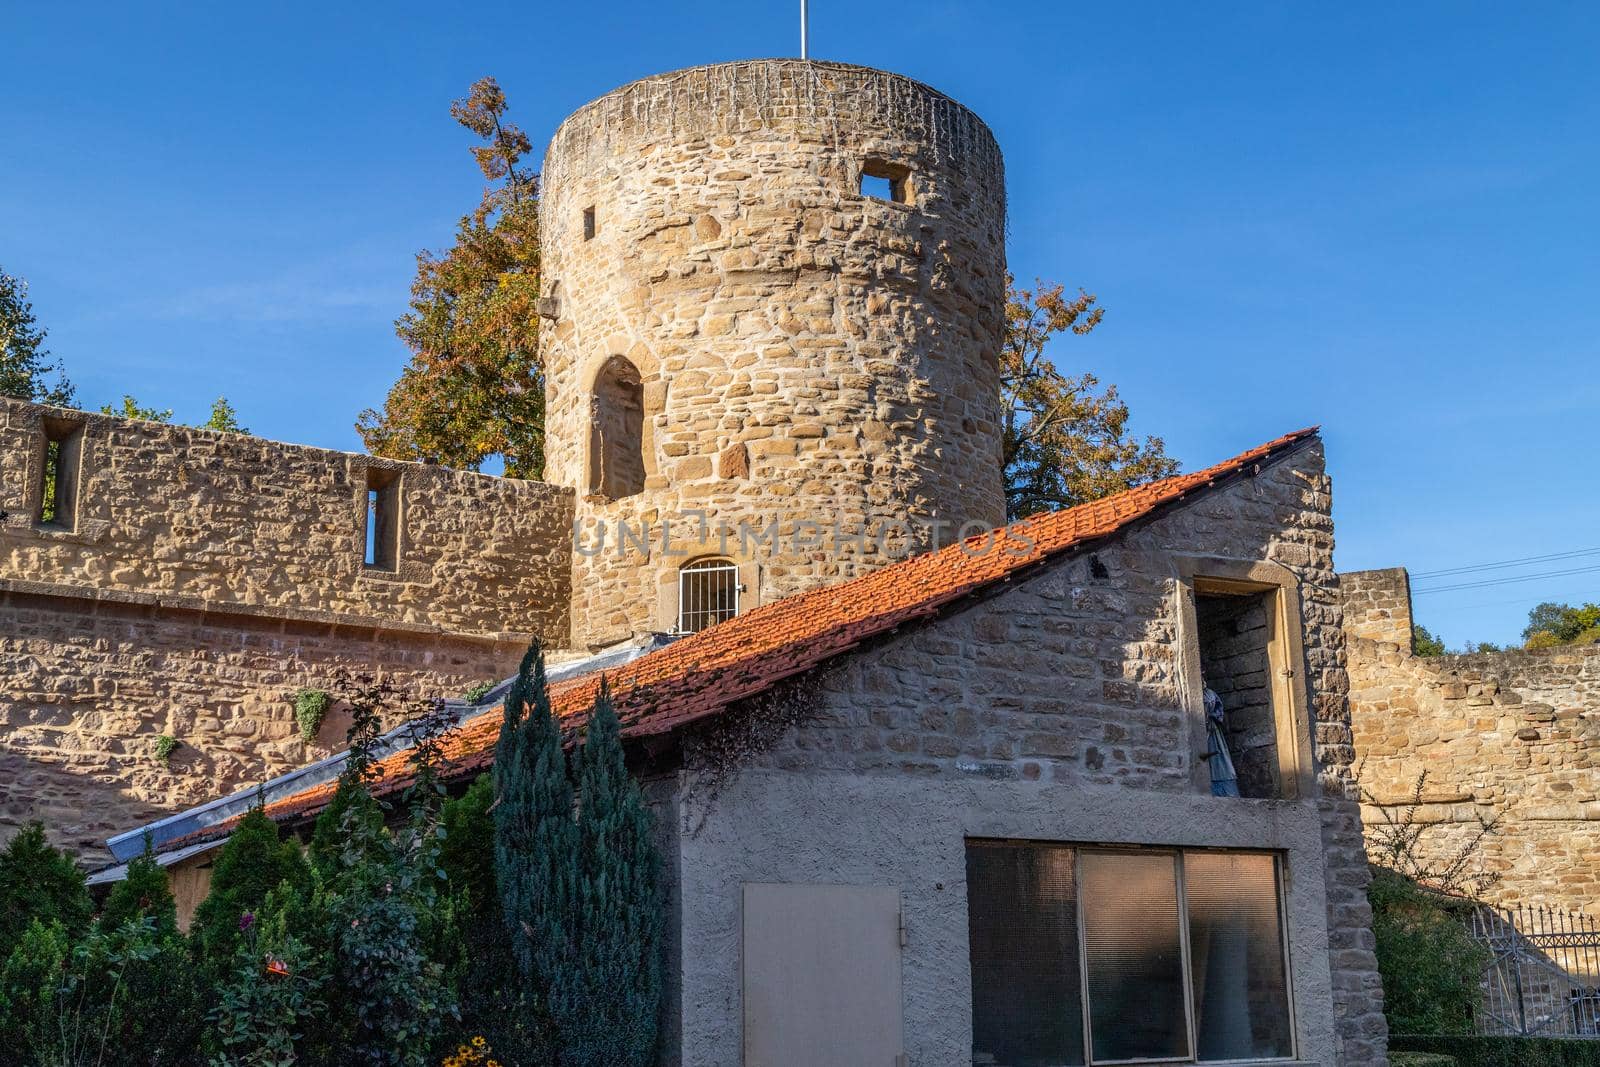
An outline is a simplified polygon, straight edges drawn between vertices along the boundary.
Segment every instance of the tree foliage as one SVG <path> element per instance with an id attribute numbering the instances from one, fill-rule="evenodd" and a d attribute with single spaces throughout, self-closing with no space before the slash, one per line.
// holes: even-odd
<path id="1" fill-rule="evenodd" d="M 112 929 L 118 928 L 129 922 L 149 920 L 156 935 L 162 938 L 177 937 L 176 906 L 166 871 L 157 862 L 148 838 L 145 851 L 129 863 L 124 879 L 116 884 L 108 895 L 98 921 L 101 926 Z"/>
<path id="2" fill-rule="evenodd" d="M 24 279 L 8 274 L 0 267 L 0 396 L 60 406 L 72 406 L 76 392 L 58 362 L 51 361 L 44 343 L 48 332 L 39 326 L 27 298 L 28 286 Z M 47 380 L 53 374 L 54 381 Z"/>
<path id="3" fill-rule="evenodd" d="M 651 816 L 638 786 L 626 769 L 618 722 L 604 678 L 578 756 L 579 835 L 576 917 L 582 949 L 576 974 L 583 1011 L 563 1038 L 562 1064 L 586 1067 L 645 1067 L 654 1060 L 661 979 L 659 954 L 662 905 L 659 882 L 659 859 L 652 839 Z"/>
<path id="4" fill-rule="evenodd" d="M 1600 642 L 1600 604 L 1590 603 L 1577 607 L 1562 603 L 1544 602 L 1530 610 L 1528 624 L 1521 635 L 1526 647 L 1533 648 Z"/>
<path id="5" fill-rule="evenodd" d="M 42 822 L 34 821 L 23 826 L 0 854 L 0 962 L 8 956 L 30 924 L 36 920 L 44 924 L 60 923 L 69 936 L 75 937 L 88 927 L 93 910 L 83 872 L 68 855 L 48 843 Z"/>
<path id="6" fill-rule="evenodd" d="M 208 895 L 197 908 L 190 930 L 198 953 L 216 975 L 232 967 L 242 938 L 241 920 L 248 913 L 253 916 L 262 910 L 270 893 L 285 883 L 302 890 L 309 884 L 310 870 L 296 841 L 280 839 L 278 826 L 257 806 L 250 809 L 233 830 L 216 861 Z"/>
<path id="7" fill-rule="evenodd" d="M 452 104 L 452 117 L 487 143 L 471 149 L 488 183 L 477 207 L 459 220 L 454 245 L 442 254 L 419 252 L 409 311 L 396 322 L 396 332 L 411 352 L 409 362 L 387 396 L 383 410 L 362 411 L 356 425 L 368 449 L 376 455 L 405 460 L 428 460 L 476 471 L 490 457 L 502 457 L 508 477 L 540 478 L 544 460 L 544 380 L 538 357 L 539 242 L 536 176 L 520 164 L 532 147 L 525 133 L 506 120 L 507 102 L 494 78 L 483 78 L 472 86 L 468 96 Z"/>
<path id="8" fill-rule="evenodd" d="M 1003 463 L 1008 519 L 1085 503 L 1176 472 L 1179 465 L 1165 454 L 1163 441 L 1155 436 L 1139 440 L 1128 432 L 1129 410 L 1113 386 L 1102 387 L 1094 374 L 1063 375 L 1046 353 L 1052 339 L 1065 334 L 1088 335 L 1104 316 L 1094 296 L 1083 292 L 1069 298 L 1062 285 L 1038 282 L 1032 290 L 1016 286 L 1008 276 L 1005 333 L 1000 353 L 1003 412 Z"/>
<path id="9" fill-rule="evenodd" d="M 1446 653 L 1446 647 L 1444 642 L 1425 627 L 1419 624 L 1413 624 L 1413 653 L 1420 657 L 1432 657 L 1441 656 Z"/>

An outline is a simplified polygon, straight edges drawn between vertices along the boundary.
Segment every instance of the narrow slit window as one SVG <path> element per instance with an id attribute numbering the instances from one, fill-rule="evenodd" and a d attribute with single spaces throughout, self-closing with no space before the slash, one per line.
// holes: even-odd
<path id="1" fill-rule="evenodd" d="M 1147 848 L 1105 849 L 1042 842 L 968 841 L 966 853 L 973 1010 L 972 1062 L 1021 1067 L 1054 1067 L 1135 1062 L 1204 1062 L 1287 1059 L 1294 1055 L 1279 859 L 1271 853 Z"/>
<path id="2" fill-rule="evenodd" d="M 398 472 L 369 468 L 367 474 L 367 483 L 364 513 L 365 517 L 365 565 L 371 570 L 396 571 L 399 556 L 400 504 L 400 481 Z"/>
<path id="3" fill-rule="evenodd" d="M 583 237 L 586 241 L 594 238 L 597 233 L 596 208 L 592 206 L 584 209 L 582 216 L 583 230 Z"/>
<path id="4" fill-rule="evenodd" d="M 1197 588 L 1195 607 L 1198 642 L 1208 716 L 1208 751 L 1226 748 L 1226 761 L 1213 754 L 1208 760 L 1215 794 L 1234 795 L 1216 787 L 1219 773 L 1225 777 L 1230 763 L 1240 797 L 1270 799 L 1284 796 L 1278 737 L 1278 718 L 1275 697 L 1277 622 L 1277 591 L 1231 592 Z"/>
<path id="5" fill-rule="evenodd" d="M 679 574 L 679 610 L 678 629 L 682 634 L 695 633 L 738 615 L 740 589 L 737 565 L 730 560 L 718 558 L 695 560 L 681 568 Z"/>
<path id="6" fill-rule="evenodd" d="M 40 524 L 70 531 L 76 527 L 79 470 L 83 426 L 76 424 L 45 420 L 45 443 L 40 471 L 40 505 L 37 519 Z"/>
<path id="7" fill-rule="evenodd" d="M 626 357 L 614 356 L 606 361 L 596 378 L 592 400 L 590 463 L 590 490 L 614 500 L 634 495 L 643 490 L 646 475 L 644 448 L 644 397 L 643 384 L 638 370 Z"/>
<path id="8" fill-rule="evenodd" d="M 863 163 L 857 191 L 863 196 L 895 203 L 907 204 L 911 202 L 910 171 L 905 166 L 880 160 L 870 159 Z"/>

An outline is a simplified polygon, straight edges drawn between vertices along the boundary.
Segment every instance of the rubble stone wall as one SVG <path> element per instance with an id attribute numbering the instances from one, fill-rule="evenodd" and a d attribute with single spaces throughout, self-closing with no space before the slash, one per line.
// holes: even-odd
<path id="1" fill-rule="evenodd" d="M 672 623 L 670 578 L 686 559 L 710 553 L 758 564 L 752 598 L 769 599 L 854 575 L 917 548 L 950 541 L 962 522 L 991 527 L 1003 519 L 997 358 L 1004 302 L 1004 174 L 997 142 L 979 117 L 941 93 L 902 76 L 837 63 L 763 60 L 689 69 L 633 82 L 581 108 L 560 126 L 544 160 L 541 203 L 545 324 L 540 337 L 547 374 L 548 478 L 579 493 L 577 515 L 587 530 L 608 529 L 607 551 L 574 557 L 574 631 L 579 643 L 597 644 Z M 643 385 L 643 491 L 613 500 L 593 460 L 596 378 L 615 356 L 631 362 Z M 859 175 L 868 168 L 902 171 L 907 203 L 860 195 Z M 650 548 L 617 550 L 617 526 L 651 530 Z M 740 523 L 762 535 L 776 524 L 776 537 L 742 541 Z M 672 523 L 675 546 L 663 546 L 661 522 Z M 719 523 L 734 532 L 731 546 L 716 536 Z"/>
<path id="2" fill-rule="evenodd" d="M 1405 570 L 1398 568 L 1341 575 L 1341 585 L 1357 605 L 1389 604 L 1385 609 L 1405 625 L 1391 627 L 1388 640 L 1364 636 L 1362 609 L 1348 611 L 1351 712 L 1369 828 L 1389 822 L 1421 822 L 1431 827 L 1419 837 L 1419 846 L 1430 863 L 1447 864 L 1487 820 L 1497 827 L 1482 843 L 1475 870 L 1497 878 L 1485 895 L 1494 902 L 1543 905 L 1600 915 L 1600 713 L 1600 645 L 1418 658 L 1411 650 L 1409 585 Z"/>

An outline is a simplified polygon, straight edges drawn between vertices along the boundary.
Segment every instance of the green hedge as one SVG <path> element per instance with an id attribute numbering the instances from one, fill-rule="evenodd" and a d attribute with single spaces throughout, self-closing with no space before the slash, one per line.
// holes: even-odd
<path id="1" fill-rule="evenodd" d="M 1392 1051 L 1389 1060 L 1390 1067 L 1459 1067 L 1455 1059 L 1446 1055 L 1428 1052 L 1408 1052 Z"/>
<path id="2" fill-rule="evenodd" d="M 1600 1040 L 1472 1036 L 1402 1036 L 1390 1038 L 1391 1053 L 1418 1052 L 1435 1053 L 1450 1057 L 1458 1067 L 1600 1067 Z"/>

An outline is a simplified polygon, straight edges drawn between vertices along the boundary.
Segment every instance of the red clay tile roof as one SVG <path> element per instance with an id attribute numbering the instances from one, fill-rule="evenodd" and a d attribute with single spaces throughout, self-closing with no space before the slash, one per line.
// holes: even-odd
<path id="1" fill-rule="evenodd" d="M 1279 438 L 1212 467 L 1142 486 L 1086 505 L 1030 517 L 1002 529 L 890 565 L 851 580 L 777 600 L 642 657 L 606 674 L 626 738 L 660 735 L 705 718 L 906 623 L 933 615 L 955 600 L 1052 557 L 1110 537 L 1160 509 L 1232 475 L 1255 472 L 1261 464 L 1318 434 L 1315 426 Z M 490 766 L 503 716 L 490 712 L 464 724 L 445 736 L 443 748 L 450 778 L 472 775 Z M 592 674 L 550 687 L 552 708 L 571 731 L 592 706 L 600 679 Z M 331 781 L 267 804 L 266 813 L 279 821 L 298 821 L 319 812 L 338 784 Z M 407 784 L 409 752 L 400 752 L 383 759 L 381 792 L 392 792 Z M 228 820 L 162 846 L 168 849 L 223 835 L 235 820 Z"/>

